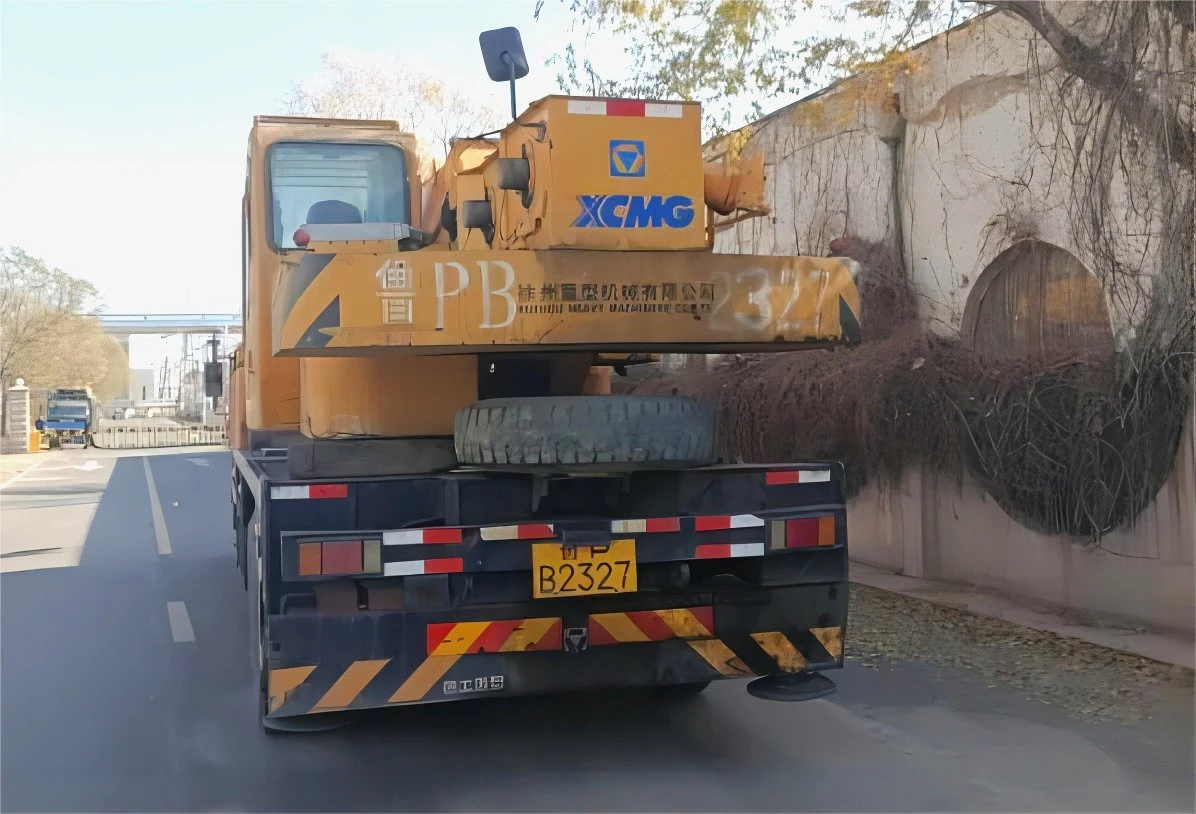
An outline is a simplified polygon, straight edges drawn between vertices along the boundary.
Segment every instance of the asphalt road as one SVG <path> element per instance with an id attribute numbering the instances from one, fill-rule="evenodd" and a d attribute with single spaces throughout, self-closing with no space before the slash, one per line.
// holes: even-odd
<path id="1" fill-rule="evenodd" d="M 829 699 L 790 705 L 753 700 L 740 682 L 726 682 L 689 701 L 662 704 L 640 695 L 484 700 L 382 711 L 351 728 L 316 735 L 266 736 L 255 721 L 242 590 L 234 564 L 228 498 L 229 454 L 205 451 L 149 456 L 91 450 L 63 452 L 0 491 L 0 532 L 5 570 L 0 582 L 0 804 L 3 811 L 662 811 L 1193 810 L 1192 690 L 1160 695 L 1149 719 L 1132 725 L 1092 723 L 964 669 L 906 661 L 871 669 L 856 661 L 834 676 L 841 690 Z M 168 617 L 167 603 L 184 603 L 191 631 Z M 151 505 L 147 463 L 162 511 L 157 534 Z M 66 547 L 67 555 L 24 551 Z"/>

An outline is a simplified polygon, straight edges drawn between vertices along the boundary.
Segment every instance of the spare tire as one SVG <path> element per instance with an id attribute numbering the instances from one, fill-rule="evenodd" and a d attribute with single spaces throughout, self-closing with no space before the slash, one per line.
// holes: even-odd
<path id="1" fill-rule="evenodd" d="M 701 466 L 716 461 L 715 410 L 712 406 L 691 398 L 662 396 L 600 395 L 596 396 L 485 399 L 457 413 L 455 424 L 455 449 L 459 462 L 466 465 L 585 466 L 651 468 Z"/>

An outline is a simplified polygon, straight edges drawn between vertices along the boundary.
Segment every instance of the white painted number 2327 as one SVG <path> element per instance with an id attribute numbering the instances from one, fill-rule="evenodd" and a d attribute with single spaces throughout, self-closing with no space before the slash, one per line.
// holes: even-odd
<path id="1" fill-rule="evenodd" d="M 711 317 L 711 327 L 716 330 L 732 330 L 743 328 L 758 332 L 764 332 L 774 325 L 772 302 L 773 286 L 771 273 L 762 267 L 738 272 L 733 276 L 727 272 L 719 272 L 716 276 L 722 287 L 722 297 L 713 307 Z M 780 281 L 782 286 L 791 286 L 790 293 L 779 315 L 775 317 L 775 332 L 783 334 L 800 330 L 800 321 L 792 319 L 790 313 L 800 296 L 803 283 L 797 280 L 797 272 L 791 269 L 781 270 Z M 746 298 L 747 304 L 755 308 L 755 313 L 749 313 L 727 308 L 735 291 L 743 285 L 751 286 Z M 806 271 L 805 285 L 816 285 L 826 280 L 824 274 L 816 270 Z"/>

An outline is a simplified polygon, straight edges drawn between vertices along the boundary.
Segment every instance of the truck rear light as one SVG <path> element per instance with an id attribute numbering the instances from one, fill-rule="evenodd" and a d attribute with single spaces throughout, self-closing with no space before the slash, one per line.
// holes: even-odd
<path id="1" fill-rule="evenodd" d="M 301 228 L 296 230 L 293 236 L 293 241 L 297 247 L 304 248 L 310 243 L 310 234 L 304 229 Z"/>
<path id="2" fill-rule="evenodd" d="M 835 544 L 835 519 L 833 515 L 784 520 L 785 528 L 784 539 L 786 548 L 812 547 L 830 545 Z"/>
<path id="3" fill-rule="evenodd" d="M 362 541 L 330 541 L 322 543 L 322 573 L 327 575 L 336 574 L 351 574 L 362 573 Z"/>
<path id="4" fill-rule="evenodd" d="M 343 540 L 316 542 L 304 542 L 299 545 L 299 558 L 298 573 L 299 577 L 324 576 L 344 576 L 364 574 L 382 574 L 381 542 L 378 538 L 370 540 Z"/>
<path id="5" fill-rule="evenodd" d="M 301 543 L 299 549 L 299 576 L 319 576 L 322 572 L 321 542 Z"/>

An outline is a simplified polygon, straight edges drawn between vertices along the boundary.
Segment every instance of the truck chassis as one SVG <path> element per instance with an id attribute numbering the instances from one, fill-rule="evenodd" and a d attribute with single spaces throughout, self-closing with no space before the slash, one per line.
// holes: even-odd
<path id="1" fill-rule="evenodd" d="M 490 696 L 628 687 L 699 690 L 713 680 L 759 676 L 759 697 L 802 701 L 834 690 L 821 671 L 842 667 L 847 611 L 847 529 L 841 464 L 820 462 L 586 474 L 464 468 L 432 474 L 297 480 L 290 477 L 286 448 L 234 450 L 232 491 L 236 554 L 253 620 L 250 651 L 258 682 L 260 717 L 266 729 L 316 728 L 322 713 Z M 605 572 L 607 594 L 534 598 L 576 575 L 579 587 L 596 588 L 563 565 L 543 565 L 544 555 L 567 561 L 580 550 L 607 552 L 612 545 L 629 554 L 637 581 L 627 592 Z"/>

